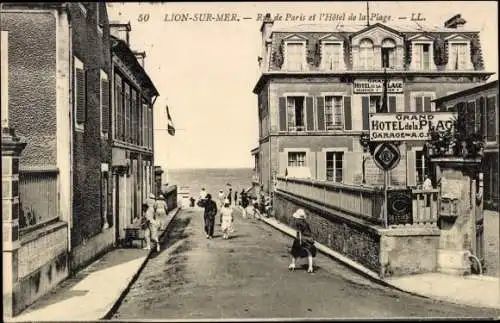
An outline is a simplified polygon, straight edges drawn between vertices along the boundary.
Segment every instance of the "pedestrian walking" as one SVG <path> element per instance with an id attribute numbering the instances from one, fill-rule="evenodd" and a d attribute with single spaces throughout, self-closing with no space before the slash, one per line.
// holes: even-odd
<path id="1" fill-rule="evenodd" d="M 223 239 L 228 239 L 229 237 L 229 233 L 232 232 L 233 216 L 233 210 L 228 199 L 225 199 L 223 207 L 222 207 L 220 212 L 221 216 L 221 229 L 223 233 Z"/>
<path id="2" fill-rule="evenodd" d="M 296 236 L 293 243 L 292 247 L 291 252 L 292 261 L 288 268 L 292 271 L 295 269 L 296 263 L 296 258 L 308 258 L 308 267 L 307 272 L 312 274 L 313 270 L 313 259 L 316 255 L 317 251 L 312 237 L 312 233 L 308 223 L 306 221 L 306 215 L 303 209 L 300 208 L 292 215 L 295 219 Z"/>
<path id="3" fill-rule="evenodd" d="M 168 213 L 168 207 L 165 199 L 163 195 L 164 194 L 159 193 L 154 205 L 155 213 L 156 218 L 157 218 L 161 225 L 159 226 L 161 227 L 163 226 L 162 222 L 166 217 Z"/>
<path id="4" fill-rule="evenodd" d="M 154 194 L 152 193 L 150 193 L 148 197 L 145 201 L 145 203 L 149 206 L 155 207 L 154 206 L 156 199 Z"/>
<path id="5" fill-rule="evenodd" d="M 230 206 L 232 203 L 232 188 L 230 187 L 227 195 L 226 198 L 227 200 L 228 198 L 229 202 Z"/>
<path id="6" fill-rule="evenodd" d="M 205 199 L 203 199 L 198 202 L 198 206 L 203 207 L 204 209 L 204 229 L 206 234 L 206 238 L 208 239 L 212 239 L 213 237 L 215 219 L 217 212 L 217 207 L 216 203 L 212 199 L 211 194 L 207 194 Z"/>
<path id="7" fill-rule="evenodd" d="M 242 213 L 242 217 L 245 218 L 247 217 L 247 208 L 249 204 L 248 199 L 246 192 L 242 188 L 241 195 L 241 201 Z"/>
<path id="8" fill-rule="evenodd" d="M 237 190 L 235 190 L 234 195 L 234 205 L 237 206 L 238 204 L 238 194 Z"/>
<path id="9" fill-rule="evenodd" d="M 206 198 L 207 194 L 207 193 L 204 187 L 202 187 L 199 195 L 199 200 L 204 200 Z"/>
<path id="10" fill-rule="evenodd" d="M 142 249 L 148 250 L 151 249 L 151 241 L 153 237 L 151 230 L 151 222 L 154 220 L 155 216 L 154 204 L 149 203 L 143 203 L 142 208 L 143 215 L 141 219 L 141 229 L 143 230 L 145 242 L 146 242 L 146 246 Z"/>

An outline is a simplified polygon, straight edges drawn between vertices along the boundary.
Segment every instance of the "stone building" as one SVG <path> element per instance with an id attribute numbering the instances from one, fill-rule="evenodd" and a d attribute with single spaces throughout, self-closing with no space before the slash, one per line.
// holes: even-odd
<path id="1" fill-rule="evenodd" d="M 455 111 L 462 110 L 467 116 L 471 123 L 471 131 L 479 131 L 485 139 L 485 143 L 483 165 L 483 176 L 484 186 L 483 199 L 485 208 L 498 211 L 499 201 L 498 163 L 499 153 L 499 137 L 498 86 L 498 80 L 491 82 L 438 98 L 435 102 L 437 110 L 450 111 Z"/>
<path id="2" fill-rule="evenodd" d="M 113 246 L 114 240 L 112 225 L 109 178 L 107 174 L 111 160 L 111 148 L 108 137 L 109 127 L 109 76 L 111 72 L 111 60 L 108 18 L 105 3 L 3 3 L 1 9 L 2 57 L 9 57 L 2 61 L 2 103 L 7 102 L 2 110 L 2 128 L 13 128 L 26 144 L 12 172 L 19 172 L 19 183 L 14 193 L 19 195 L 19 216 L 15 235 L 19 240 L 16 259 L 7 270 L 12 271 L 10 315 L 17 313 L 48 291 L 71 272 L 86 264 Z"/>
<path id="3" fill-rule="evenodd" d="M 154 187 L 153 122 L 153 104 L 159 94 L 143 67 L 145 53 L 134 53 L 130 48 L 129 40 L 130 24 L 113 23 L 111 24 L 112 72 L 112 100 L 113 104 L 112 125 L 111 132 L 113 162 L 111 166 L 113 186 L 112 202 L 115 219 L 115 233 L 117 242 L 124 238 L 124 228 L 132 223 L 134 219 L 141 215 L 141 205 L 150 193 L 155 193 Z"/>
<path id="4" fill-rule="evenodd" d="M 369 113 L 379 112 L 382 105 L 382 80 L 387 76 L 388 82 L 387 112 L 426 112 L 435 111 L 434 99 L 481 84 L 493 73 L 484 71 L 479 32 L 465 28 L 465 20 L 458 15 L 446 21 L 443 27 L 419 26 L 415 24 L 395 25 L 377 23 L 372 25 L 300 25 L 273 29 L 273 21 L 268 14 L 261 25 L 262 49 L 259 59 L 261 74 L 253 90 L 258 97 L 259 131 L 259 146 L 251 152 L 258 161 L 259 183 L 267 193 L 272 190 L 275 177 L 286 175 L 292 176 L 300 170 L 301 177 L 351 184 L 383 184 L 383 175 L 360 144 L 360 136 L 369 130 Z M 401 163 L 390 173 L 391 185 L 414 186 L 422 182 L 427 168 L 422 150 L 423 141 L 409 141 L 402 145 Z"/>

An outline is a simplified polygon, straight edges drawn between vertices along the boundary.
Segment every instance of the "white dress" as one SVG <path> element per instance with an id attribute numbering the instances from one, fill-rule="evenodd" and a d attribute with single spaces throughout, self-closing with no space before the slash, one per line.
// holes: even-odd
<path id="1" fill-rule="evenodd" d="M 233 214 L 232 216 L 233 211 L 231 207 L 224 207 L 221 209 L 222 217 L 221 230 L 225 232 L 227 231 L 231 231 L 232 227 Z"/>

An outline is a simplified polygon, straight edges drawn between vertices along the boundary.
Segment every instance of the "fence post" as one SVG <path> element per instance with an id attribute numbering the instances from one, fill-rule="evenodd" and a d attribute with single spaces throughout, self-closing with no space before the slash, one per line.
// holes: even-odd
<path id="1" fill-rule="evenodd" d="M 2 228 L 3 236 L 2 245 L 3 267 L 3 299 L 4 317 L 12 317 L 14 314 L 14 294 L 17 287 L 18 273 L 17 269 L 18 267 L 17 258 L 20 245 L 19 236 L 19 156 L 27 144 L 14 134 L 14 129 L 6 127 L 2 127 L 2 146 L 1 150 L 2 158 Z"/>

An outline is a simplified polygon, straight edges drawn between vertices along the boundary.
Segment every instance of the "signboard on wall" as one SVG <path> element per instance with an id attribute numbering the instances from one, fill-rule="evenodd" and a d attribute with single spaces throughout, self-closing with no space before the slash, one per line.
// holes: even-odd
<path id="1" fill-rule="evenodd" d="M 384 79 L 355 79 L 353 83 L 353 92 L 358 94 L 363 93 L 371 94 L 369 93 L 383 93 Z M 393 79 L 388 80 L 387 91 L 389 93 L 403 93 L 403 80 Z"/>
<path id="2" fill-rule="evenodd" d="M 400 113 L 371 113 L 369 121 L 370 141 L 399 141 L 422 140 L 430 140 L 429 132 L 432 126 L 439 131 L 445 131 L 449 129 L 453 129 L 454 121 L 458 115 L 453 112 L 404 112 Z"/>

